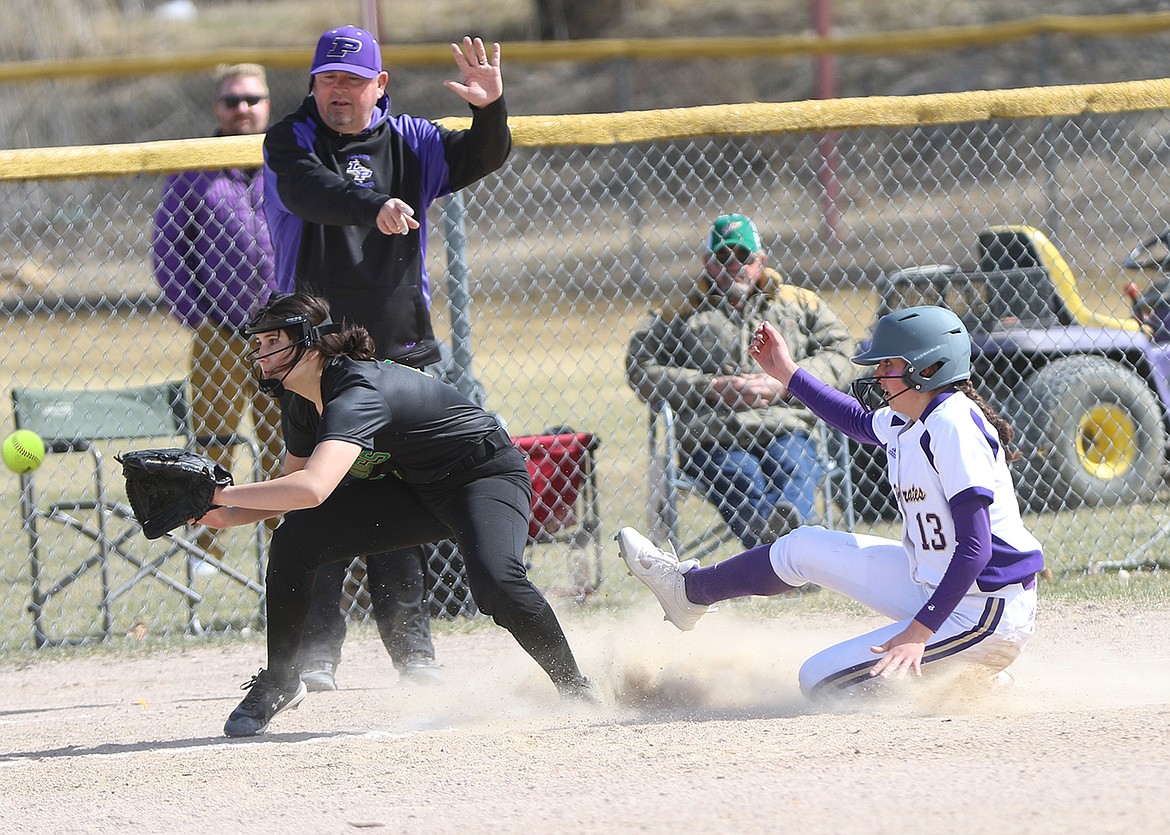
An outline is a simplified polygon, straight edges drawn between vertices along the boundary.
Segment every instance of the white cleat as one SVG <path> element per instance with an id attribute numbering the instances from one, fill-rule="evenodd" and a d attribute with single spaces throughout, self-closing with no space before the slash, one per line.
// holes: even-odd
<path id="1" fill-rule="evenodd" d="M 686 597 L 684 575 L 699 564 L 696 560 L 689 560 L 681 563 L 675 555 L 662 550 L 633 528 L 627 527 L 620 530 L 615 538 L 619 544 L 619 552 L 629 568 L 629 573 L 639 579 L 654 593 L 664 610 L 665 618 L 682 631 L 690 631 L 710 607 L 692 602 Z"/>

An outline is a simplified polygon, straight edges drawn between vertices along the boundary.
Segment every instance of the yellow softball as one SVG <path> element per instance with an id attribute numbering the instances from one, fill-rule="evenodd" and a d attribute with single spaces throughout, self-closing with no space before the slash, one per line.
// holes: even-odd
<path id="1" fill-rule="evenodd" d="M 38 468 L 44 460 L 46 452 L 43 440 L 34 432 L 30 430 L 16 430 L 5 438 L 3 442 L 2 451 L 4 463 L 10 470 L 16 473 L 28 473 Z"/>

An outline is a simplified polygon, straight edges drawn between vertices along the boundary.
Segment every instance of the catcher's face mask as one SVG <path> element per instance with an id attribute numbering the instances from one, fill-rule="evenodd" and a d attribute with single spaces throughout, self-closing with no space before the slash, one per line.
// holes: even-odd
<path id="1" fill-rule="evenodd" d="M 891 405 L 896 398 L 914 389 L 906 382 L 906 362 L 898 358 L 879 361 L 874 376 L 861 377 L 852 381 L 850 387 L 851 393 L 867 411 L 874 411 L 883 406 Z"/>
<path id="2" fill-rule="evenodd" d="M 341 329 L 327 317 L 320 325 L 312 326 L 307 316 L 299 314 L 281 318 L 259 317 L 243 329 L 243 335 L 249 339 L 261 334 L 280 331 L 288 335 L 290 342 L 263 353 L 259 345 L 247 355 L 260 391 L 277 398 L 284 394 L 283 382 L 303 357 L 308 348 L 313 347 L 323 335 L 336 332 Z M 274 370 L 279 376 L 266 376 L 258 361 L 288 351 L 295 352 L 287 362 Z"/>

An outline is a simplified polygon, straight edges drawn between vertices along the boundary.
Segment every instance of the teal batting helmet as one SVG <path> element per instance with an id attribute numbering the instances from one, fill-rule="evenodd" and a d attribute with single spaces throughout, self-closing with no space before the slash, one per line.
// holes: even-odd
<path id="1" fill-rule="evenodd" d="M 889 313 L 878 321 L 869 347 L 852 358 L 853 363 L 865 366 L 875 365 L 883 359 L 902 358 L 907 364 L 903 377 L 907 386 L 917 391 L 931 391 L 971 377 L 971 342 L 967 329 L 956 315 L 945 307 L 919 306 Z M 923 374 L 932 368 L 936 369 L 928 377 Z"/>

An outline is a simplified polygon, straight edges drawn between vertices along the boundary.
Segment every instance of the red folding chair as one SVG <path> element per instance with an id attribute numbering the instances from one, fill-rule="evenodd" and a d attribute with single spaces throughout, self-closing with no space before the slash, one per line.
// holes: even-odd
<path id="1" fill-rule="evenodd" d="M 554 586 L 553 590 L 562 591 L 582 602 L 599 588 L 602 579 L 600 521 L 594 454 L 600 443 L 593 434 L 558 427 L 543 434 L 513 437 L 512 441 L 525 455 L 534 490 L 529 532 L 529 568 L 544 571 L 555 566 L 534 566 L 532 546 L 554 543 L 564 546 L 565 565 L 561 573 L 568 578 L 567 588 Z"/>

